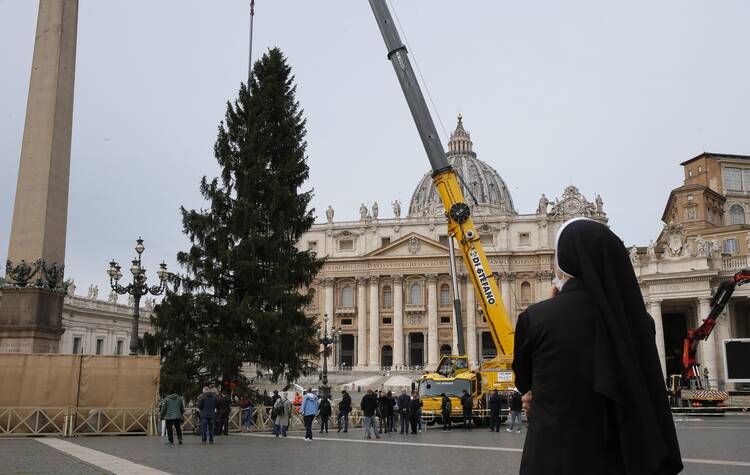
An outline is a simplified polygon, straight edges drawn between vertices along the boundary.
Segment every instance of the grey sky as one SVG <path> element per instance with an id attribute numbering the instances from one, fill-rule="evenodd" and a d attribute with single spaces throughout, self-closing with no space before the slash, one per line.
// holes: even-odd
<path id="1" fill-rule="evenodd" d="M 571 182 L 590 198 L 601 192 L 613 229 L 629 244 L 645 244 L 661 230 L 660 218 L 669 190 L 682 183 L 680 162 L 704 151 L 750 154 L 748 126 L 750 67 L 748 60 L 750 1 L 517 2 L 511 1 L 394 0 L 394 4 L 448 133 L 455 127 L 455 115 L 461 111 L 479 157 L 497 169 L 508 184 L 519 213 L 532 213 L 542 192 L 554 198 Z M 81 0 L 80 5 L 66 272 L 77 281 L 81 293 L 93 281 L 106 296 L 105 270 L 109 259 L 128 260 L 138 234 L 146 239 L 145 261 L 152 275 L 163 257 L 174 268 L 174 253 L 187 247 L 177 207 L 200 207 L 199 177 L 216 173 L 212 147 L 227 100 L 234 98 L 247 70 L 248 0 L 193 1 Z M 390 202 L 398 197 L 405 206 L 428 164 L 366 0 L 256 0 L 255 58 L 276 44 L 285 52 L 298 80 L 298 97 L 308 119 L 309 163 L 319 217 L 329 203 L 335 208 L 337 220 L 356 218 L 359 203 L 378 201 L 383 216 L 390 217 Z M 0 0 L 0 259 L 6 256 L 22 135 L 38 2 L 33 0 Z"/>

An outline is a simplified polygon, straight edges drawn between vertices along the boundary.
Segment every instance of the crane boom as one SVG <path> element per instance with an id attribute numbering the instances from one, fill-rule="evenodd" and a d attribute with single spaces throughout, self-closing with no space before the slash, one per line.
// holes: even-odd
<path id="1" fill-rule="evenodd" d="M 448 233 L 455 238 L 487 321 L 490 327 L 492 336 L 499 355 L 512 355 L 514 331 L 479 239 L 479 235 L 473 223 L 470 208 L 465 202 L 456 173 L 448 161 L 430 113 L 408 57 L 407 49 L 401 40 L 385 0 L 368 0 L 373 11 L 388 51 L 387 56 L 392 63 L 421 139 L 431 165 L 433 182 L 443 202 L 448 220 Z M 457 316 L 456 326 L 460 327 L 460 312 Z"/>

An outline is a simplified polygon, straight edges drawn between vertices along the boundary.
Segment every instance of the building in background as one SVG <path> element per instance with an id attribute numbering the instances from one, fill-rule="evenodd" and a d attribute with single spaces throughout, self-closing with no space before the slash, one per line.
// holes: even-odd
<path id="1" fill-rule="evenodd" d="M 662 217 L 664 227 L 656 241 L 644 247 L 631 249 L 630 254 L 648 308 L 656 323 L 658 347 L 666 375 L 680 374 L 684 339 L 688 329 L 697 327 L 709 312 L 712 295 L 721 280 L 731 278 L 738 270 L 749 267 L 748 256 L 750 249 L 750 227 L 748 221 L 750 206 L 750 156 L 704 153 L 681 164 L 684 169 L 684 184 L 670 192 Z M 698 361 L 709 370 L 710 379 L 722 386 L 725 378 L 722 340 L 750 337 L 750 288 L 740 287 L 735 293 L 709 339 L 699 345 Z"/>
<path id="2" fill-rule="evenodd" d="M 129 300 L 126 304 L 118 303 L 117 294 L 110 294 L 106 300 L 99 299 L 97 286 L 91 285 L 86 296 L 76 295 L 75 283 L 70 281 L 63 303 L 62 324 L 63 333 L 60 338 L 57 352 L 61 354 L 83 354 L 128 355 L 132 328 L 133 302 Z M 150 319 L 154 303 L 152 299 L 144 299 L 144 306 L 140 309 L 139 334 L 141 339 L 145 333 L 153 333 Z M 2 305 L 2 288 L 0 284 L 0 305 Z"/>
<path id="3" fill-rule="evenodd" d="M 328 259 L 313 285 L 316 297 L 306 312 L 322 321 L 329 315 L 328 325 L 342 330 L 339 343 L 335 345 L 333 358 L 336 366 L 360 369 L 402 369 L 435 366 L 441 354 L 453 354 L 457 346 L 449 263 L 447 224 L 442 203 L 432 183 L 431 174 L 427 173 L 418 183 L 404 217 L 401 213 L 401 202 L 391 202 L 387 218 L 377 203 L 360 205 L 358 221 L 336 222 L 331 206 L 326 212 L 326 223 L 314 225 L 299 241 L 299 248 L 313 251 Z M 606 222 L 601 196 L 589 202 L 574 185 L 566 188 L 560 198 L 550 201 L 543 193 L 534 212 L 522 215 L 516 210 L 508 187 L 495 169 L 477 157 L 470 137 L 460 118 L 448 144 L 448 159 L 460 175 L 465 198 L 472 207 L 474 222 L 512 320 L 530 304 L 548 298 L 551 287 L 554 238 L 560 224 L 573 217 L 586 216 Z M 496 355 L 494 343 L 461 259 L 457 256 L 463 321 L 467 353 L 473 365 Z"/>

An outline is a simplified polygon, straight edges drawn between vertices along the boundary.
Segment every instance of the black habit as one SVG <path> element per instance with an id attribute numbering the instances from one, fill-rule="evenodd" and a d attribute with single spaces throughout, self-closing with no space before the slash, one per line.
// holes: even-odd
<path id="1" fill-rule="evenodd" d="M 646 311 L 628 255 L 621 241 L 604 225 L 588 220 L 572 222 L 560 232 L 556 255 L 560 269 L 575 278 L 568 280 L 557 296 L 529 307 L 518 319 L 515 336 L 514 368 L 516 385 L 522 393 L 532 390 L 531 416 L 521 463 L 520 474 L 674 474 L 682 470 L 680 453 L 655 343 L 653 321 Z"/>

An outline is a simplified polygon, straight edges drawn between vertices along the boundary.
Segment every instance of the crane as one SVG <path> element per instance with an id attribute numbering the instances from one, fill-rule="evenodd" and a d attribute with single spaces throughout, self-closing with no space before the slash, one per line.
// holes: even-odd
<path id="1" fill-rule="evenodd" d="M 475 398 L 475 408 L 481 409 L 482 396 L 490 389 L 508 389 L 512 383 L 512 373 L 510 369 L 513 353 L 514 331 L 479 238 L 479 234 L 472 220 L 471 209 L 464 199 L 457 173 L 450 165 L 410 61 L 407 49 L 401 40 L 385 0 L 368 0 L 387 48 L 387 58 L 392 64 L 432 168 L 432 179 L 444 205 L 448 226 L 451 271 L 458 344 L 458 355 L 442 356 L 435 373 L 421 376 L 419 387 L 424 406 L 423 413 L 439 412 L 439 395 L 444 392 L 450 396 L 459 396 L 464 388 Z M 460 301 L 457 289 L 454 253 L 456 240 L 457 245 L 488 324 L 498 355 L 494 360 L 482 364 L 478 370 L 472 371 L 465 351 L 460 309 Z"/>
<path id="2" fill-rule="evenodd" d="M 699 343 L 708 339 L 712 332 L 720 315 L 729 301 L 737 286 L 743 285 L 750 282 L 750 269 L 743 269 L 735 274 L 731 280 L 722 281 L 711 300 L 711 308 L 708 315 L 703 319 L 703 323 L 697 328 L 688 330 L 683 345 L 682 373 L 680 377 L 672 376 L 672 392 L 676 392 L 678 383 L 682 387 L 681 394 L 682 399 L 686 400 L 693 406 L 713 406 L 726 400 L 729 396 L 726 392 L 710 388 L 708 384 L 703 384 L 700 371 L 700 364 L 697 360 L 697 351 Z"/>

